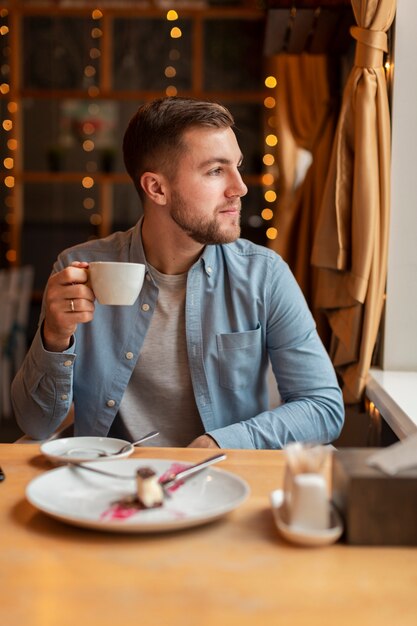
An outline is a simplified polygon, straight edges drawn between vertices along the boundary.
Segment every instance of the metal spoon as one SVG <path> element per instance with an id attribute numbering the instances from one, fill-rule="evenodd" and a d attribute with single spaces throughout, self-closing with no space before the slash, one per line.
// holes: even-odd
<path id="1" fill-rule="evenodd" d="M 124 444 L 120 449 L 116 451 L 110 452 L 105 451 L 94 448 L 89 448 L 88 450 L 81 448 L 73 448 L 67 451 L 66 455 L 73 455 L 77 453 L 96 452 L 97 453 L 96 457 L 99 458 L 105 457 L 116 456 L 121 454 L 129 450 L 131 446 L 136 446 L 160 434 L 158 431 L 153 431 L 145 435 L 135 442 L 129 443 Z M 81 454 L 78 455 L 81 456 Z"/>
<path id="2" fill-rule="evenodd" d="M 138 440 L 134 442 L 126 444 L 122 447 L 116 452 L 107 453 L 103 453 L 102 456 L 111 456 L 121 454 L 126 451 L 130 449 L 130 446 L 136 446 L 158 435 L 159 435 L 159 431 L 152 431 L 146 435 L 142 437 Z"/>

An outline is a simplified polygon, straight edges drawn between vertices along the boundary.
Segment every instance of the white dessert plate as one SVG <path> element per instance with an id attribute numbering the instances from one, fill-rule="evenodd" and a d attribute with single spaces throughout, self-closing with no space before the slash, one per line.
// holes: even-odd
<path id="1" fill-rule="evenodd" d="M 118 461 L 108 461 L 105 465 L 105 470 L 125 476 L 132 476 L 132 480 L 112 478 L 88 472 L 76 466 L 66 466 L 51 470 L 32 480 L 27 487 L 26 496 L 30 503 L 39 510 L 59 520 L 73 525 L 105 531 L 128 533 L 141 533 L 160 532 L 181 529 L 199 525 L 216 519 L 228 513 L 243 503 L 248 496 L 249 490 L 247 483 L 238 476 L 220 469 L 208 468 L 171 490 L 171 497 L 166 498 L 162 506 L 157 508 L 141 510 L 136 506 L 123 504 L 123 500 L 136 493 L 135 471 L 140 467 L 150 467 L 161 477 L 167 472 L 177 472 L 189 465 L 178 461 L 155 459 L 130 459 Z M 103 469 L 103 463 L 93 462 L 86 465 Z"/>
<path id="2" fill-rule="evenodd" d="M 295 528 L 288 524 L 288 520 L 286 508 L 284 502 L 284 494 L 282 490 L 277 490 L 270 493 L 270 498 L 273 515 L 276 526 L 281 536 L 289 542 L 306 547 L 323 546 L 334 543 L 341 537 L 343 530 L 343 523 L 337 510 L 332 505 L 331 514 L 331 525 L 328 529 L 322 530 L 310 530 Z"/>
<path id="3" fill-rule="evenodd" d="M 41 452 L 53 462 L 61 463 L 65 463 L 70 460 L 85 461 L 116 459 L 120 459 L 130 456 L 135 448 L 131 443 L 126 451 L 120 454 L 116 453 L 125 445 L 129 445 L 128 441 L 120 439 L 103 437 L 69 437 L 49 441 L 42 444 L 40 447 Z"/>

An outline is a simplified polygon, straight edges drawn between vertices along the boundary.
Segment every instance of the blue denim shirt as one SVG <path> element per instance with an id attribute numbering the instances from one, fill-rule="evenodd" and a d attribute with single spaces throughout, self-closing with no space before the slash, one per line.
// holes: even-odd
<path id="1" fill-rule="evenodd" d="M 291 441 L 331 442 L 339 435 L 344 417 L 342 397 L 331 362 L 316 332 L 315 325 L 302 294 L 288 267 L 275 252 L 242 239 L 229 244 L 207 246 L 199 259 L 188 271 L 185 315 L 188 356 L 195 399 L 205 430 L 224 448 L 281 448 Z M 137 302 L 132 306 L 102 306 L 96 302 L 94 321 L 78 325 L 73 344 L 65 353 L 51 353 L 44 349 L 39 329 L 12 386 L 13 403 L 18 424 L 29 436 L 40 439 L 47 437 L 61 424 L 74 401 L 75 435 L 106 436 L 115 417 L 144 341 L 158 297 L 158 288 L 148 272 Z M 107 238 L 78 245 L 63 252 L 53 267 L 57 272 L 74 261 L 114 260 L 146 263 L 141 240 L 141 221 L 131 230 L 114 234 Z M 283 403 L 273 410 L 269 410 L 267 371 L 270 359 Z"/>

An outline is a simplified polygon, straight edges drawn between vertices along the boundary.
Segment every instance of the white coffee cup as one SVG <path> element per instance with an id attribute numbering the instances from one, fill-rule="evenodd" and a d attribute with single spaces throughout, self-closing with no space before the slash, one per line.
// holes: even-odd
<path id="1" fill-rule="evenodd" d="M 110 262 L 98 261 L 96 262 L 90 262 L 88 271 L 89 277 L 89 283 L 99 303 L 105 305 L 133 305 L 139 294 L 143 284 L 145 272 L 145 264 L 122 262 Z"/>

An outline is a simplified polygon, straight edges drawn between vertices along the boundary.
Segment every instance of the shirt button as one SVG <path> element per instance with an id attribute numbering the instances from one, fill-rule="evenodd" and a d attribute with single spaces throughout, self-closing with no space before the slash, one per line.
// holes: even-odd
<path id="1" fill-rule="evenodd" d="M 65 361 L 63 364 L 65 367 L 71 367 L 72 365 L 72 361 L 70 360 Z"/>
<path id="2" fill-rule="evenodd" d="M 68 399 L 68 395 L 66 394 L 62 394 L 61 396 L 61 400 L 65 401 L 66 400 Z"/>
<path id="3" fill-rule="evenodd" d="M 150 274 L 148 272 L 145 277 L 148 282 L 152 281 L 151 280 Z"/>
<path id="4" fill-rule="evenodd" d="M 210 274 L 212 273 L 212 269 L 209 265 L 206 269 L 207 273 Z"/>
<path id="5" fill-rule="evenodd" d="M 114 400 L 108 400 L 106 404 L 107 404 L 107 406 L 111 408 L 115 406 L 115 404 L 116 404 Z"/>
<path id="6" fill-rule="evenodd" d="M 131 360 L 133 357 L 134 356 L 132 352 L 127 352 L 125 355 L 126 359 Z"/>
<path id="7" fill-rule="evenodd" d="M 146 304 L 143 304 L 141 308 L 142 308 L 143 311 L 148 311 L 150 308 L 149 304 L 145 303 Z"/>

